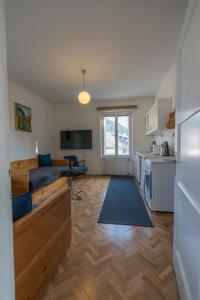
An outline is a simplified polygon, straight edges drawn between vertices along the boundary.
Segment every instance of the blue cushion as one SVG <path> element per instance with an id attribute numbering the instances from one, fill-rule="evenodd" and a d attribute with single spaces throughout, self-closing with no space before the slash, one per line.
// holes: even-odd
<path id="1" fill-rule="evenodd" d="M 51 166 L 52 165 L 51 154 L 49 153 L 47 154 L 40 154 L 38 155 L 39 165 L 41 167 L 47 166 Z"/>
<path id="2" fill-rule="evenodd" d="M 14 221 L 15 221 L 22 217 L 32 210 L 32 202 L 31 195 L 30 193 L 26 193 L 19 196 L 13 198 L 12 201 L 13 220 Z"/>
<path id="3" fill-rule="evenodd" d="M 40 167 L 36 169 L 33 169 L 29 171 L 29 190 L 31 193 L 35 192 L 41 188 L 50 184 L 54 182 L 59 179 L 57 177 L 53 175 L 57 171 L 57 167 L 55 166 L 46 166 L 44 167 Z M 59 172 L 59 169 L 58 170 Z"/>

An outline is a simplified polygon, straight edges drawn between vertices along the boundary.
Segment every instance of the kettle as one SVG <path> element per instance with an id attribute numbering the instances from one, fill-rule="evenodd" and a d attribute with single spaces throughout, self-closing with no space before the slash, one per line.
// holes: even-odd
<path id="1" fill-rule="evenodd" d="M 169 149 L 168 142 L 165 141 L 165 143 L 164 141 L 160 148 L 160 155 L 163 156 L 169 156 L 170 154 L 169 153 Z"/>

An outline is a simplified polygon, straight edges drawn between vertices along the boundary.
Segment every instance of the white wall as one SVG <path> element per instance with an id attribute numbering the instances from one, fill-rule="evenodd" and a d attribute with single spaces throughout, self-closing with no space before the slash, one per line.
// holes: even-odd
<path id="1" fill-rule="evenodd" d="M 56 105 L 55 114 L 56 118 L 55 123 L 56 124 L 55 133 L 54 156 L 58 157 L 62 157 L 67 154 L 76 154 L 79 159 L 86 159 L 90 174 L 101 174 L 102 170 L 101 152 L 100 139 L 100 113 L 96 109 L 97 106 L 114 105 L 139 104 L 137 110 L 133 110 L 133 148 L 134 152 L 137 151 L 148 150 L 148 146 L 153 138 L 145 136 L 145 125 L 144 118 L 146 113 L 153 103 L 153 99 L 138 99 L 140 100 L 124 101 L 120 101 L 114 102 L 112 101 L 93 103 L 85 106 L 78 103 L 64 104 Z M 81 129 L 92 129 L 93 133 L 93 150 L 60 150 L 60 130 L 72 130 Z"/>
<path id="2" fill-rule="evenodd" d="M 54 105 L 48 102 L 40 97 L 17 84 L 13 82 L 9 81 L 8 90 L 10 106 L 10 132 L 9 136 L 10 150 L 10 160 L 14 160 L 30 158 L 35 156 L 35 146 L 36 140 L 39 144 L 39 152 L 52 152 L 52 137 L 54 130 Z M 15 124 L 14 103 L 16 102 L 25 105 L 32 108 L 32 132 L 30 133 L 18 131 L 15 130 Z"/>
<path id="3" fill-rule="evenodd" d="M 161 82 L 161 83 L 156 95 L 157 98 L 167 98 L 171 97 L 172 99 L 172 111 L 176 109 L 176 65 L 174 64 L 166 75 Z M 175 154 L 175 129 L 165 129 L 155 136 L 155 140 L 157 144 L 161 144 L 165 141 L 167 141 L 169 145 L 170 150 L 170 154 L 173 155 Z"/>
<path id="4" fill-rule="evenodd" d="M 163 79 L 157 92 L 157 98 L 165 98 L 172 97 L 172 110 L 174 110 L 176 106 L 176 69 L 176 65 L 174 64 L 170 69 L 169 71 Z"/>
<path id="5" fill-rule="evenodd" d="M 84 106 L 78 103 L 58 104 L 56 105 L 49 102 L 34 94 L 23 87 L 9 80 L 8 90 L 10 106 L 10 131 L 9 136 L 10 156 L 10 160 L 14 160 L 30 158 L 35 156 L 35 146 L 36 140 L 39 144 L 39 152 L 51 152 L 54 157 L 62 157 L 67 154 L 76 154 L 79 159 L 86 159 L 89 167 L 89 174 L 101 174 L 102 168 L 100 141 L 100 113 L 96 110 L 96 106 L 105 105 L 138 104 L 138 108 L 133 111 L 133 151 L 146 151 L 152 139 L 151 137 L 146 137 L 144 133 L 145 131 L 145 125 L 144 118 L 145 114 L 153 103 L 153 99 L 144 99 L 124 101 L 115 101 L 92 103 L 88 105 Z M 65 129 L 93 129 L 93 150 L 80 150 L 68 151 L 60 150 L 60 130 Z M 16 102 L 28 106 L 32 108 L 32 133 L 28 133 L 15 130 L 15 126 L 14 103 Z"/>
<path id="6" fill-rule="evenodd" d="M 3 0 L 0 0 L 0 298 L 2 299 L 10 300 L 14 299 L 14 286 L 13 263 L 13 248 L 12 225 L 11 200 L 9 196 L 9 182 L 8 171 L 9 167 L 8 146 L 8 128 L 9 124 L 8 120 L 9 116 L 9 108 L 7 90 L 7 68 L 6 64 L 7 60 L 6 55 L 6 48 L 5 25 L 5 4 Z"/>

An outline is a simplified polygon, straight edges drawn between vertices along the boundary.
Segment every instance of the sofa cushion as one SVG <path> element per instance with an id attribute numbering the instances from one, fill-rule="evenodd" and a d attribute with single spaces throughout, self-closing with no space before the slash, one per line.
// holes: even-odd
<path id="1" fill-rule="evenodd" d="M 45 171 L 45 168 L 54 168 L 52 167 L 40 167 L 42 168 L 33 169 L 29 171 L 29 190 L 32 194 L 41 188 L 46 186 L 54 182 L 59 178 L 55 176 L 52 173 Z"/>
<path id="2" fill-rule="evenodd" d="M 53 175 L 55 175 L 55 174 L 60 172 L 69 170 L 69 167 L 65 165 L 61 166 L 63 165 L 58 165 L 60 166 L 52 166 L 40 167 L 39 170 L 46 173 Z"/>
<path id="3" fill-rule="evenodd" d="M 49 153 L 45 154 L 40 154 L 38 155 L 39 167 L 48 166 L 52 166 L 52 163 L 51 154 Z"/>
<path id="4" fill-rule="evenodd" d="M 14 222 L 28 213 L 32 210 L 32 203 L 31 194 L 29 193 L 25 193 L 21 195 L 13 198 L 12 200 L 12 204 L 13 220 Z"/>

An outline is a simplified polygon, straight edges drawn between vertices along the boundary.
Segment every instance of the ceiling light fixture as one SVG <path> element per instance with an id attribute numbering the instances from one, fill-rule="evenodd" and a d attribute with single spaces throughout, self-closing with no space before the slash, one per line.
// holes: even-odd
<path id="1" fill-rule="evenodd" d="M 81 92 L 80 93 L 78 97 L 79 102 L 82 104 L 87 104 L 89 103 L 91 99 L 90 95 L 86 90 L 86 85 L 85 78 L 86 70 L 84 69 L 82 70 L 81 70 L 83 78 L 82 80 L 83 86 L 83 91 Z"/>

